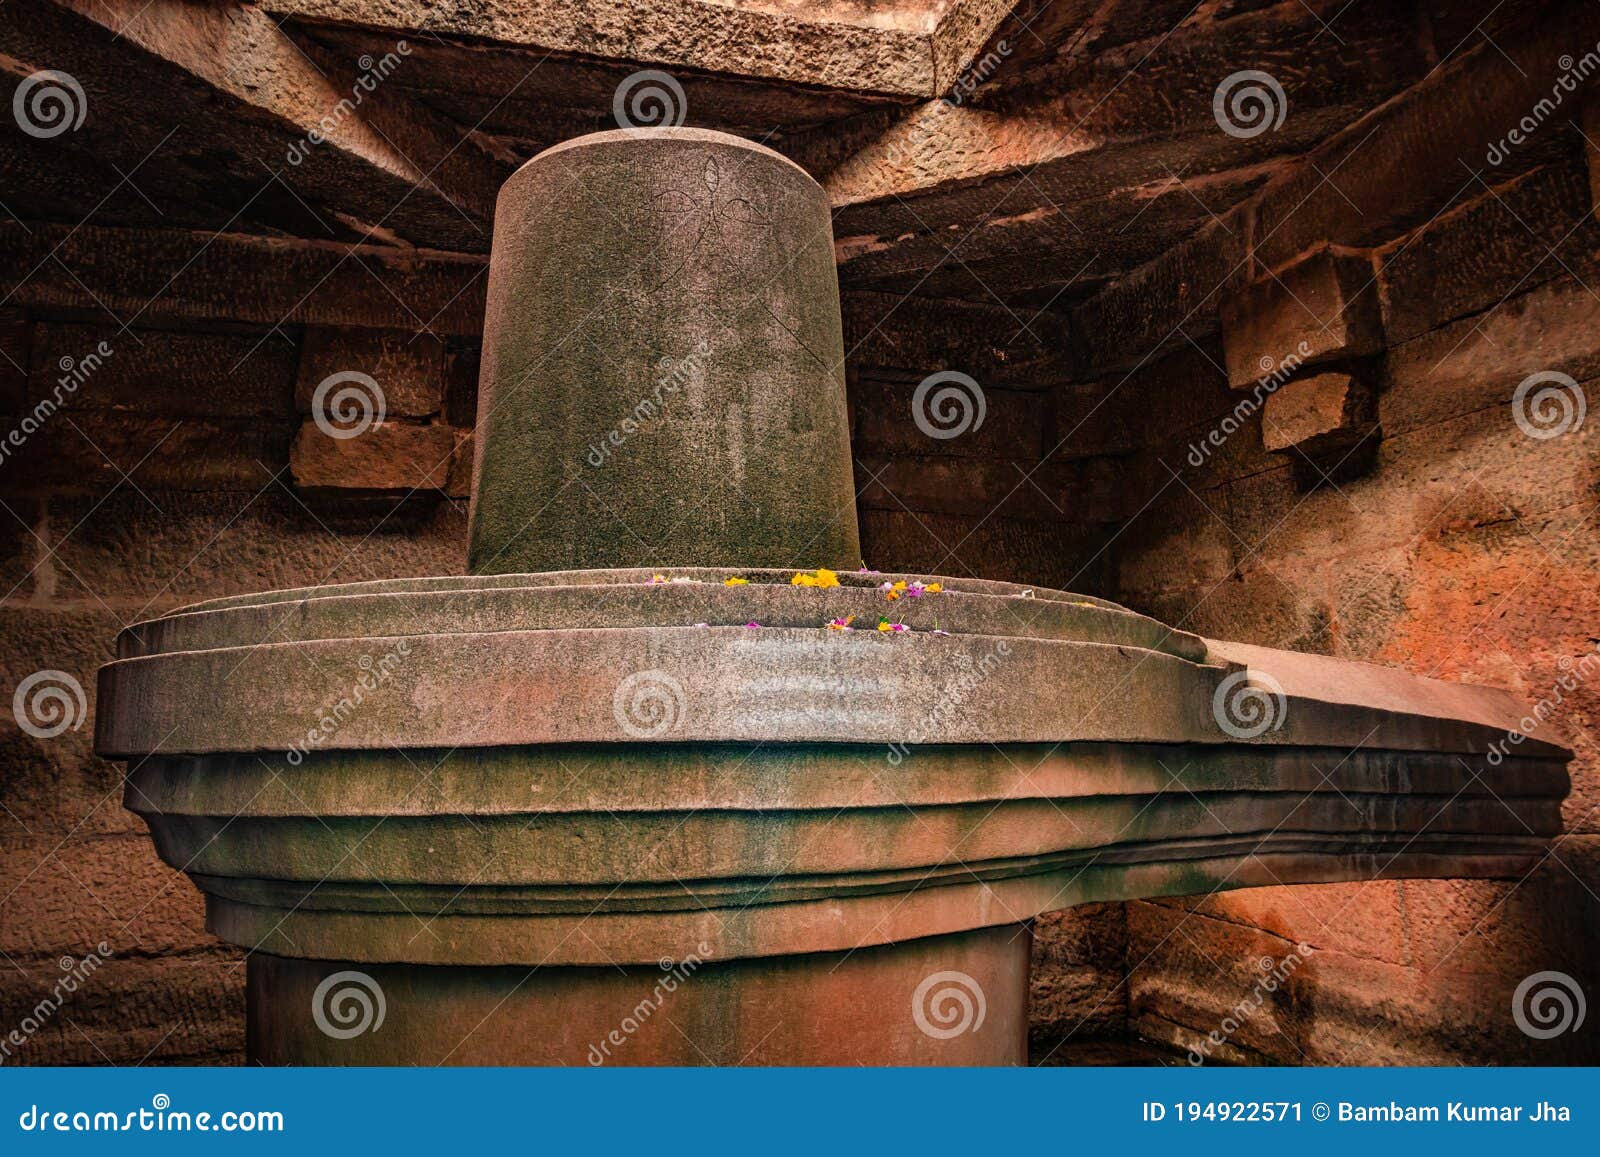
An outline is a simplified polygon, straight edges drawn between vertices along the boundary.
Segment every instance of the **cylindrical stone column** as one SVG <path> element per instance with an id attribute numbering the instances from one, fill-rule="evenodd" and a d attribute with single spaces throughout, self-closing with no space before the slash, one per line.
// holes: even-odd
<path id="1" fill-rule="evenodd" d="M 591 135 L 549 149 L 528 162 L 503 186 L 497 206 L 481 375 L 469 565 L 478 574 L 640 566 L 860 566 L 843 372 L 843 348 L 829 205 L 822 188 L 787 158 L 741 138 L 696 128 L 622 130 Z"/>

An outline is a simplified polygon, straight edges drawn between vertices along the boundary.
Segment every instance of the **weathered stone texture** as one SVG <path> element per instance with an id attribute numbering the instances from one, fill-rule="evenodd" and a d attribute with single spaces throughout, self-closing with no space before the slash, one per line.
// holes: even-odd
<path id="1" fill-rule="evenodd" d="M 1314 365 L 1336 356 L 1360 356 L 1377 352 L 1383 344 L 1376 280 L 1370 256 L 1323 249 L 1223 300 L 1220 311 L 1229 383 L 1236 388 L 1248 387 L 1285 366 Z"/>
<path id="2" fill-rule="evenodd" d="M 1552 701 L 1555 724 L 1579 753 L 1565 821 L 1577 833 L 1527 885 L 1416 882 L 1240 892 L 1194 904 L 1131 904 L 1129 953 L 1134 960 L 1161 946 L 1130 980 L 1130 1025 L 1172 1046 L 1192 1048 L 1249 992 L 1250 980 L 1228 971 L 1276 941 L 1306 939 L 1319 949 L 1284 1005 L 1251 1019 L 1216 1059 L 1284 1063 L 1460 1063 L 1493 1057 L 1520 1063 L 1558 1063 L 1600 1055 L 1594 1034 L 1564 1037 L 1545 1046 L 1518 1033 L 1509 1017 L 1510 990 L 1530 972 L 1562 967 L 1580 976 L 1598 911 L 1592 897 L 1600 760 L 1590 738 L 1600 709 L 1600 681 L 1585 676 L 1559 693 L 1560 681 L 1593 668 L 1600 536 L 1595 520 L 1596 428 L 1592 421 L 1543 441 L 1522 433 L 1510 400 L 1525 376 L 1546 369 L 1572 374 L 1587 398 L 1596 396 L 1594 335 L 1600 304 L 1569 275 L 1526 286 L 1526 265 L 1485 258 L 1493 276 L 1456 301 L 1494 306 L 1396 345 L 1383 357 L 1378 413 L 1386 433 L 1369 477 L 1307 494 L 1296 488 L 1292 470 L 1229 460 L 1227 446 L 1240 441 L 1270 447 L 1278 436 L 1254 416 L 1198 469 L 1183 461 L 1180 438 L 1155 456 L 1206 487 L 1172 502 L 1165 495 L 1121 535 L 1120 597 L 1138 609 L 1207 633 L 1391 664 L 1455 680 L 1515 687 L 1528 702 Z M 1177 367 L 1149 377 L 1151 387 L 1186 388 L 1189 377 Z M 1165 469 L 1146 465 L 1146 491 L 1173 485 Z M 1408 278 L 1426 266 L 1427 231 L 1407 267 Z M 1298 379 L 1271 395 L 1264 416 L 1299 384 Z M 1433 229 L 1463 226 L 1472 211 Z M 1545 212 L 1560 218 L 1559 198 Z"/>
<path id="3" fill-rule="evenodd" d="M 1268 398 L 1263 409 L 1263 447 L 1272 452 L 1294 450 L 1312 458 L 1336 458 L 1363 439 L 1375 436 L 1376 401 L 1367 384 L 1347 373 L 1327 373 L 1293 380 L 1283 385 Z"/>

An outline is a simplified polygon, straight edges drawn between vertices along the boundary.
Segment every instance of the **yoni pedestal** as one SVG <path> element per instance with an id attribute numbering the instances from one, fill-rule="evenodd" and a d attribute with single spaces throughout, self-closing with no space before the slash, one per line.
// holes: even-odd
<path id="1" fill-rule="evenodd" d="M 1566 752 L 1535 739 L 1504 747 L 1522 712 L 1513 697 L 1356 664 L 1203 640 L 1096 598 L 980 580 L 847 571 L 859 561 L 828 203 L 817 184 L 772 151 L 715 132 L 666 130 L 599 134 L 542 153 L 508 182 L 497 213 L 478 430 L 470 576 L 391 580 L 216 600 L 125 629 L 100 681 L 98 750 L 132 763 L 125 805 L 147 819 L 160 854 L 206 893 L 209 927 L 249 951 L 249 1053 L 264 1063 L 1019 1063 L 1024 1059 L 1029 919 L 1077 903 L 1301 881 L 1522 874 L 1558 830 Z"/>

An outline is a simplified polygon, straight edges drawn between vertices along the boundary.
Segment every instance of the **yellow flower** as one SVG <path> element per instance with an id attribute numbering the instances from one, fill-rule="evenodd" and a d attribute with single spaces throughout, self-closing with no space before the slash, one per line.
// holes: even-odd
<path id="1" fill-rule="evenodd" d="M 731 587 L 741 585 L 748 585 L 749 580 L 742 577 L 733 576 L 724 580 L 724 585 Z"/>
<path id="2" fill-rule="evenodd" d="M 825 568 L 819 568 L 813 572 L 797 572 L 791 579 L 791 585 L 803 587 L 828 588 L 840 586 L 836 573 Z"/>
<path id="3" fill-rule="evenodd" d="M 927 585 L 924 589 L 925 593 L 941 593 L 943 589 L 942 584 L 936 582 Z"/>

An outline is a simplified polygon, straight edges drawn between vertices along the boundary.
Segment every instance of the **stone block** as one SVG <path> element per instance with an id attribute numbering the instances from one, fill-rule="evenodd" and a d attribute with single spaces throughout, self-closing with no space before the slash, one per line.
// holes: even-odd
<path id="1" fill-rule="evenodd" d="M 864 372 L 849 386 L 849 399 L 855 424 L 851 443 L 856 454 L 937 454 L 942 457 L 983 458 L 1037 458 L 1041 452 L 1046 408 L 1045 395 L 1039 392 L 996 388 L 978 382 L 983 396 L 983 420 L 948 438 L 935 438 L 924 431 L 915 418 L 914 399 L 920 378 Z M 941 434 L 957 429 L 954 423 L 929 423 L 925 416 L 924 423 Z"/>
<path id="2" fill-rule="evenodd" d="M 1262 412 L 1262 433 L 1264 449 L 1274 452 L 1296 451 L 1314 461 L 1335 461 L 1376 431 L 1376 403 L 1372 391 L 1359 379 L 1346 373 L 1327 373 L 1293 380 L 1283 385 L 1268 398 Z"/>
<path id="3" fill-rule="evenodd" d="M 1377 287 L 1370 254 L 1341 251 L 1325 246 L 1309 256 L 1223 300 L 1219 308 L 1229 385 L 1237 389 L 1247 388 L 1267 377 L 1337 357 L 1361 356 L 1378 352 L 1384 346 Z"/>
<path id="4" fill-rule="evenodd" d="M 1399 237 L 1378 250 L 1385 335 L 1392 348 L 1452 321 L 1498 305 L 1503 299 L 1568 276 L 1588 254 L 1600 247 L 1600 222 L 1591 220 L 1589 176 L 1580 157 L 1567 157 L 1518 176 L 1428 223 L 1421 232 Z"/>
<path id="5" fill-rule="evenodd" d="M 333 437 L 313 420 L 307 420 L 301 427 L 290 452 L 290 467 L 295 485 L 300 491 L 394 495 L 404 495 L 418 490 L 443 492 L 447 487 L 456 453 L 457 433 L 452 427 L 385 420 L 352 437 Z"/>
<path id="6" fill-rule="evenodd" d="M 428 333 L 307 326 L 304 334 L 295 389 L 296 410 L 307 415 L 313 411 L 313 399 L 320 384 L 339 374 L 363 374 L 375 381 L 382 394 L 384 414 L 389 417 L 422 418 L 439 412 L 445 392 L 447 357 L 443 341 Z M 331 383 L 324 404 L 331 404 L 343 382 Z"/>
<path id="7" fill-rule="evenodd" d="M 49 526 L 63 528 L 50 542 L 55 549 L 58 597 L 80 599 L 119 597 L 157 606 L 270 589 L 419 575 L 463 573 L 465 562 L 465 503 L 440 502 L 420 524 L 389 518 L 375 532 L 334 527 L 290 492 L 287 476 L 272 487 L 255 494 L 163 495 L 159 511 L 125 486 L 103 501 L 88 497 L 59 497 L 49 502 Z"/>
<path id="8" fill-rule="evenodd" d="M 146 832 L 138 833 L 97 837 L 7 839 L 0 843 L 0 860 L 11 894 L 0 907 L 0 948 L 10 957 L 48 959 L 68 953 L 81 953 L 104 941 L 118 954 L 163 955 L 211 948 L 216 943 L 205 929 L 203 898 L 186 877 L 160 861 Z"/>
<path id="9" fill-rule="evenodd" d="M 8 425 L 20 414 L 25 393 L 30 354 L 32 325 L 26 313 L 19 309 L 0 309 L 0 419 Z"/>
<path id="10" fill-rule="evenodd" d="M 13 1046 L 17 1063 L 86 1065 L 160 1063 L 239 1064 L 244 1061 L 245 1005 L 243 952 L 223 946 L 205 953 L 161 959 L 114 954 L 71 993 L 53 1015 L 42 1018 L 22 1046 Z M 22 1026 L 64 973 L 54 958 L 38 962 L 20 961 L 0 972 L 0 1020 L 8 1026 Z"/>
<path id="11" fill-rule="evenodd" d="M 70 491 L 104 497 L 120 487 L 145 491 L 231 491 L 255 494 L 268 484 L 286 456 L 293 428 L 288 420 L 190 418 L 114 410 L 60 410 L 49 416 L 6 463 L 0 481 L 9 489 Z"/>
<path id="12" fill-rule="evenodd" d="M 227 419 L 271 419 L 291 416 L 296 349 L 278 333 L 208 333 L 145 329 L 118 330 L 111 326 L 36 322 L 29 390 L 30 405 L 61 390 L 61 409 L 75 413 L 108 410 L 160 417 Z"/>
<path id="13" fill-rule="evenodd" d="M 104 607 L 90 599 L 72 609 L 7 604 L 0 611 L 0 735 L 0 838 L 61 839 L 72 833 L 83 836 L 143 830 L 143 823 L 121 808 L 123 770 L 93 754 L 97 668 L 114 656 L 114 637 L 127 620 L 136 616 L 138 606 Z M 26 685 L 20 712 L 11 710 L 16 693 Z M 22 877 L 6 872 L 13 884 Z M 164 603 L 151 610 L 169 609 Z"/>

